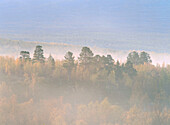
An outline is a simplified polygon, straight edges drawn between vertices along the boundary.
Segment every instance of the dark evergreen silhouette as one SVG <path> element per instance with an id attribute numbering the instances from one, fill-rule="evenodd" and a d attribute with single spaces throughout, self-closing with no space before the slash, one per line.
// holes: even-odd
<path id="1" fill-rule="evenodd" d="M 143 52 L 140 53 L 140 64 L 149 63 L 151 63 L 152 62 L 151 58 L 149 54 L 143 51 Z"/>
<path id="2" fill-rule="evenodd" d="M 130 53 L 129 53 L 127 58 L 127 62 L 129 62 L 129 60 L 132 64 L 139 65 L 140 63 L 140 58 L 138 52 L 134 51 Z"/>
<path id="3" fill-rule="evenodd" d="M 107 70 L 108 71 L 108 75 L 113 69 L 114 64 L 114 60 L 111 55 L 106 55 L 108 56 L 103 56 L 101 57 L 101 61 L 103 65 L 103 68 Z"/>
<path id="4" fill-rule="evenodd" d="M 74 61 L 75 63 L 74 57 L 72 52 L 68 51 L 65 55 L 64 57 L 65 59 L 63 65 L 64 69 L 65 67 L 69 74 L 70 74 L 72 70 L 75 66 L 75 65 Z"/>
<path id="5" fill-rule="evenodd" d="M 86 69 L 88 66 L 88 65 L 92 64 L 93 60 L 93 55 L 94 55 L 92 51 L 91 52 L 90 48 L 86 47 L 83 47 L 80 54 L 78 60 L 79 58 L 79 62 L 81 66 L 82 64 Z"/>
<path id="6" fill-rule="evenodd" d="M 20 60 L 23 61 L 30 61 L 31 60 L 30 55 L 31 54 L 27 51 L 21 51 L 20 54 Z"/>
<path id="7" fill-rule="evenodd" d="M 130 53 L 129 53 L 127 58 L 127 62 L 131 62 L 133 64 L 138 65 L 146 63 L 151 63 L 152 62 L 151 58 L 149 54 L 145 52 L 144 51 L 140 53 L 140 54 L 139 56 L 138 52 L 134 51 Z"/>
<path id="8" fill-rule="evenodd" d="M 127 61 L 125 65 L 124 70 L 130 77 L 132 77 L 136 76 L 137 72 L 135 68 L 134 70 L 133 64 L 129 61 Z"/>
<path id="9" fill-rule="evenodd" d="M 35 51 L 34 52 L 33 59 L 33 63 L 35 63 L 39 62 L 40 63 L 44 63 L 45 62 L 45 58 L 43 54 L 44 54 L 43 51 L 42 46 L 38 45 L 37 44 Z"/>
<path id="10" fill-rule="evenodd" d="M 55 61 L 51 54 L 50 54 L 47 60 L 48 65 L 53 69 L 55 68 Z"/>

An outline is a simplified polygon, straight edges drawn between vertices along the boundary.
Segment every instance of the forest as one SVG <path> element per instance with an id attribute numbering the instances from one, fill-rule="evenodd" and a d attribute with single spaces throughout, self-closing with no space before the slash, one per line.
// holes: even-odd
<path id="1" fill-rule="evenodd" d="M 170 65 L 153 65 L 149 53 L 142 51 L 143 52 L 133 51 L 128 54 L 126 62 L 120 62 L 122 61 L 113 59 L 111 55 L 95 55 L 89 47 L 82 47 L 79 57 L 75 57 L 73 53 L 69 51 L 66 53 L 63 60 L 58 60 L 53 58 L 51 53 L 47 59 L 44 55 L 44 51 L 42 45 L 36 45 L 32 58 L 30 52 L 24 50 L 20 52 L 20 57 L 17 58 L 5 56 L 0 56 L 0 125 L 170 125 Z"/>

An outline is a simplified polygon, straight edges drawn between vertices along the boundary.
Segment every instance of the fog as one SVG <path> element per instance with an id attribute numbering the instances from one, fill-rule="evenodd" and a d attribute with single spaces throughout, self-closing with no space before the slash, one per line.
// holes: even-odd
<path id="1" fill-rule="evenodd" d="M 170 105 L 169 100 L 169 87 L 170 65 L 154 65 L 151 63 L 149 55 L 146 55 L 144 62 L 141 62 L 142 57 L 138 58 L 129 56 L 126 59 L 128 52 L 119 52 L 106 49 L 84 47 L 80 49 L 74 46 L 71 46 L 73 50 L 78 50 L 73 53 L 69 52 L 70 45 L 52 43 L 54 44 L 42 43 L 43 46 L 34 46 L 34 51 L 29 51 L 34 54 L 30 57 L 28 52 L 24 51 L 16 56 L 7 56 L 12 51 L 8 51 L 7 55 L 5 55 L 5 51 L 3 51 L 5 56 L 0 56 L 0 124 L 11 125 L 17 125 L 21 124 L 30 125 L 39 125 L 43 124 L 54 125 L 132 125 L 169 125 L 170 121 L 169 110 Z M 67 53 L 64 58 L 60 56 L 60 60 L 53 58 L 53 55 L 45 57 L 50 53 L 50 47 L 53 53 L 57 47 L 57 52 L 62 52 L 66 49 L 68 49 Z M 22 47 L 26 44 L 27 50 L 31 50 L 31 47 L 40 42 L 23 42 L 24 44 L 19 43 Z M 10 46 L 3 45 L 3 49 L 10 50 Z M 15 45 L 15 40 L 11 43 Z M 159 58 L 156 54 L 156 60 Z M 43 52 L 49 53 L 45 55 Z M 97 54 L 101 54 L 98 56 L 94 56 Z M 120 61 L 115 60 L 120 58 Z M 104 56 L 103 54 L 108 54 Z"/>
<path id="2" fill-rule="evenodd" d="M 166 0 L 0 0 L 0 125 L 170 125 L 170 43 L 170 3 Z"/>
<path id="3" fill-rule="evenodd" d="M 60 60 L 64 59 L 64 56 L 67 51 L 70 51 L 74 53 L 76 59 L 79 55 L 80 50 L 81 52 L 81 47 L 83 47 L 79 45 L 75 45 L 60 43 L 52 42 L 54 43 L 44 42 L 35 41 L 29 42 L 31 41 L 12 40 L 4 39 L 0 39 L 0 55 L 9 56 L 18 57 L 20 52 L 21 51 L 26 50 L 24 51 L 29 51 L 31 55 L 32 58 L 33 54 L 36 45 L 42 45 L 44 49 L 44 53 L 46 58 L 51 54 L 55 59 L 59 59 Z M 104 55 L 111 54 L 114 59 L 123 62 L 125 62 L 129 53 L 133 51 L 134 50 L 120 50 L 96 47 L 92 46 L 93 47 L 90 47 L 93 51 L 95 55 L 99 54 L 100 55 Z M 145 51 L 149 53 L 152 59 L 152 64 L 156 65 L 158 64 L 161 66 L 163 64 L 165 65 L 170 64 L 170 54 L 168 53 L 159 53 L 151 51 Z M 136 51 L 140 52 L 143 50 L 137 50 Z M 118 42 L 117 44 L 119 44 Z"/>

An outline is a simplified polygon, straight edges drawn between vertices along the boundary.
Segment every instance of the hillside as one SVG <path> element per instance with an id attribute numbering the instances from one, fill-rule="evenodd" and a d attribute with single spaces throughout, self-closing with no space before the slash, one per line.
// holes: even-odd
<path id="1" fill-rule="evenodd" d="M 71 53 L 67 53 L 66 59 L 63 61 L 59 60 L 55 60 L 51 57 L 46 60 L 43 57 L 41 46 L 37 46 L 36 49 L 34 59 L 31 61 L 29 57 L 23 56 L 19 59 L 16 59 L 8 57 L 0 56 L 0 125 L 170 125 L 170 65 L 166 67 L 161 67 L 150 64 L 150 58 L 146 53 L 146 56 L 140 54 L 140 58 L 136 58 L 134 52 L 128 59 L 126 63 L 114 63 L 113 59 L 109 56 L 102 56 L 102 55 L 93 57 L 91 49 L 85 46 L 80 52 L 80 56 L 79 61 L 74 59 Z M 44 43 L 43 46 L 50 47 L 53 45 Z M 64 45 L 58 44 L 61 50 Z M 57 44 L 53 44 L 54 48 L 57 48 Z"/>

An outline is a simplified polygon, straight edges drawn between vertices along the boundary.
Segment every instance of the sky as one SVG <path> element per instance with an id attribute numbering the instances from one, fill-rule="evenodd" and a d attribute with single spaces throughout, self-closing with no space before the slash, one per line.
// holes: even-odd
<path id="1" fill-rule="evenodd" d="M 96 46 L 106 48 L 116 49 L 121 50 L 143 50 L 161 52 L 166 53 L 170 53 L 170 27 L 170 0 L 0 0 L 0 37 L 14 39 L 28 40 L 35 41 L 33 40 L 52 42 L 59 42 L 71 44 L 81 45 Z"/>

